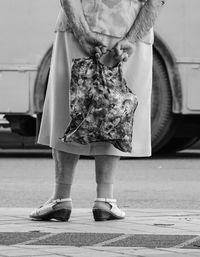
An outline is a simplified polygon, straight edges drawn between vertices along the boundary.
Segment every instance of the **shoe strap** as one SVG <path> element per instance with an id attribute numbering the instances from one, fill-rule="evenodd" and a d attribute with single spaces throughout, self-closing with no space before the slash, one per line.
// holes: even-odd
<path id="1" fill-rule="evenodd" d="M 118 201 L 116 199 L 106 198 L 96 198 L 95 202 L 104 202 L 111 203 L 115 203 Z"/>
<path id="2" fill-rule="evenodd" d="M 64 198 L 62 199 L 57 199 L 52 201 L 52 205 L 53 204 L 64 202 L 72 202 L 72 199 L 70 198 Z"/>
<path id="3" fill-rule="evenodd" d="M 120 209 L 118 207 L 116 203 L 117 201 L 116 199 L 104 198 L 98 198 L 94 201 L 97 202 L 101 202 L 108 203 L 111 207 L 110 211 L 116 215 L 118 217 L 125 217 L 125 212 L 124 212 Z"/>

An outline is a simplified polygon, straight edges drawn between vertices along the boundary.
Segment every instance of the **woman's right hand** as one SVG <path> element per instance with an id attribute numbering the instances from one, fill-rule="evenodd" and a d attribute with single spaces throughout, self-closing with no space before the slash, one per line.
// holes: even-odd
<path id="1" fill-rule="evenodd" d="M 82 48 L 86 54 L 90 56 L 90 55 L 94 55 L 98 58 L 99 58 L 106 52 L 106 48 L 102 41 L 98 38 L 97 37 L 96 33 L 90 32 L 92 31 L 87 31 L 87 32 L 81 35 L 78 39 L 79 42 Z"/>

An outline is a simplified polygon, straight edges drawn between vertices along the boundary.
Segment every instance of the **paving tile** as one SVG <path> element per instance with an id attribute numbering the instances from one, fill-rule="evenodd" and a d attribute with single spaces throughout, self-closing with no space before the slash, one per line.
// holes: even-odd
<path id="1" fill-rule="evenodd" d="M 192 236 L 182 235 L 183 236 L 177 235 L 134 235 L 123 239 L 113 242 L 106 244 L 103 245 L 107 246 L 126 247 L 137 247 L 156 248 L 169 248 L 182 243 L 193 238 L 195 238 L 195 236 Z"/>
<path id="2" fill-rule="evenodd" d="M 31 257 L 35 256 L 40 257 L 63 257 L 61 256 L 66 257 L 73 257 L 71 256 L 66 255 L 54 254 L 47 254 L 49 253 L 45 254 L 38 254 L 37 252 L 37 255 L 30 255 L 27 253 L 29 255 L 17 255 L 13 257 L 23 257 L 21 256 L 26 257 Z M 4 255 L 1 256 L 0 254 L 1 257 L 8 257 Z"/>
<path id="3" fill-rule="evenodd" d="M 43 254 L 34 255 L 30 255 L 32 256 L 28 255 L 22 257 L 30 257 L 34 256 L 35 257 L 35 256 L 40 257 L 74 257 L 72 255 L 64 254 L 60 255 L 62 254 L 56 253 L 51 253 L 53 254 L 47 253 L 41 253 Z M 22 256 L 18 256 L 16 257 L 20 257 Z"/>
<path id="4" fill-rule="evenodd" d="M 41 237 L 48 234 L 45 233 L 31 232 L 22 233 L 18 232 L 9 232 L 1 233 L 0 231 L 0 245 L 12 245 L 21 243 L 29 240 L 34 239 Z"/>
<path id="5" fill-rule="evenodd" d="M 4 217 L 0 217 L 0 224 L 2 224 L 7 221 L 16 221 L 25 220 L 19 217 L 15 217 L 5 216 Z"/>
<path id="6" fill-rule="evenodd" d="M 0 232 L 5 232 L 7 229 L 7 232 L 26 232 L 34 230 L 38 230 L 37 227 L 39 226 L 32 226 L 25 224 L 21 223 L 23 224 L 17 224 L 9 223 L 11 224 L 7 224 L 0 226 Z"/>
<path id="7" fill-rule="evenodd" d="M 34 256 L 43 255 L 47 253 L 45 252 L 40 250 L 32 249 L 17 249 L 13 250 L 6 249 L 2 250 L 1 249 L 1 254 L 4 256 L 12 257 L 21 256 L 21 257 L 24 256 Z"/>
<path id="8" fill-rule="evenodd" d="M 193 257 L 194 256 L 198 256 L 198 257 L 200 256 L 200 252 L 199 250 L 191 249 L 183 249 L 172 248 L 168 249 L 161 249 L 162 251 L 169 254 L 170 255 L 171 253 L 171 255 L 175 253 L 178 254 L 176 253 L 181 254 L 185 254 L 185 255 Z"/>
<path id="9" fill-rule="evenodd" d="M 16 250 L 19 249 L 15 246 L 10 246 L 0 245 L 0 253 L 5 250 Z"/>
<path id="10" fill-rule="evenodd" d="M 194 256 L 195 257 L 199 257 L 200 255 L 199 251 L 197 254 L 197 252 L 195 253 L 189 253 L 191 254 L 187 256 L 190 257 L 190 256 L 193 257 Z"/>
<path id="11" fill-rule="evenodd" d="M 107 248 L 107 252 L 109 250 L 113 252 L 114 253 L 123 253 L 125 257 L 126 256 L 130 256 L 147 257 L 161 257 L 159 256 L 166 257 L 187 257 L 186 252 L 169 252 L 162 249 L 156 249 L 140 248 L 136 248 L 128 247 L 130 248 L 120 247 L 114 248 L 110 247 L 112 248 Z M 192 257 L 192 255 L 188 255 L 188 257 Z M 190 254 L 190 252 L 187 253 Z"/>
<path id="12" fill-rule="evenodd" d="M 177 224 L 173 227 L 176 229 L 183 230 L 183 231 L 187 231 L 192 234 L 193 233 L 200 234 L 200 226 L 193 224 L 181 223 L 183 224 Z"/>
<path id="13" fill-rule="evenodd" d="M 106 241 L 117 237 L 122 235 L 123 234 L 103 233 L 58 233 L 60 234 L 53 235 L 53 236 L 46 239 L 41 240 L 33 243 L 28 244 L 31 245 L 56 245 L 75 246 L 79 246 L 77 247 L 84 246 L 93 245 L 98 243 Z"/>
<path id="14" fill-rule="evenodd" d="M 166 249 L 153 249 L 143 248 L 125 247 L 105 247 L 107 252 L 111 252 L 116 254 L 119 253 L 123 254 L 123 256 L 129 256 L 148 257 L 191 257 L 200 256 L 200 253 L 189 251 L 179 251 L 179 249 L 173 251 Z M 96 249 L 102 249 L 99 247 L 90 247 L 91 250 L 91 248 Z"/>
<path id="15" fill-rule="evenodd" d="M 190 234 L 186 232 L 188 231 L 183 231 L 177 228 L 167 227 L 157 226 L 153 226 L 142 224 L 136 224 L 132 223 L 134 224 L 130 224 L 128 230 L 129 228 L 130 233 L 135 233 L 135 231 L 140 231 L 140 235 L 141 233 L 146 234 L 178 234 Z M 125 227 L 124 230 L 126 229 Z"/>
<path id="16" fill-rule="evenodd" d="M 61 232 L 82 232 L 86 231 L 92 233 L 98 232 L 101 233 L 110 233 L 111 230 L 114 233 L 123 233 L 125 228 L 125 226 L 120 225 L 120 227 L 119 229 L 117 223 L 112 223 L 112 226 L 111 226 L 109 221 L 102 224 L 101 222 L 97 223 L 94 223 L 93 221 L 89 223 L 91 224 L 75 224 L 72 222 L 64 224 L 62 227 L 58 227 L 50 226 L 48 224 L 48 231 L 52 229 L 52 231 L 58 230 L 56 231 Z M 46 228 L 47 230 L 47 227 Z"/>
<path id="17" fill-rule="evenodd" d="M 199 249 L 200 252 L 200 240 L 199 240 L 197 241 L 196 241 L 183 247 L 185 249 Z M 200 254 L 199 255 L 200 257 Z"/>
<path id="18" fill-rule="evenodd" d="M 125 255 L 120 252 L 118 253 L 107 251 L 106 249 L 98 248 L 90 248 L 80 247 L 82 248 L 74 247 L 60 247 L 56 248 L 51 248 L 44 250 L 47 252 L 52 254 L 53 253 L 59 254 L 62 255 L 67 255 L 75 257 L 87 257 L 91 256 L 100 257 L 121 257 Z M 131 256 L 135 257 L 134 255 Z"/>
<path id="19" fill-rule="evenodd" d="M 74 209 L 70 221 L 65 223 L 57 222 L 39 222 L 31 221 L 28 217 L 29 213 L 35 208 L 23 209 L 25 208 L 0 208 L 0 232 L 30 232 L 37 231 L 43 233 L 72 233 L 76 232 L 103 233 L 115 233 L 140 235 L 148 234 L 147 238 L 152 234 L 156 235 L 160 234 L 165 235 L 185 235 L 193 236 L 200 235 L 200 214 L 199 210 L 184 210 L 132 209 L 125 209 L 127 215 L 126 219 L 122 221 L 94 222 L 92 215 L 91 209 Z M 32 256 L 26 254 L 25 250 L 28 249 L 30 253 L 36 251 L 40 251 L 39 255 L 32 255 L 35 256 L 88 256 L 107 256 L 111 257 L 114 256 L 118 257 L 123 256 L 138 256 L 142 257 L 153 256 L 171 257 L 175 256 L 179 257 L 196 256 L 200 257 L 200 251 L 199 247 L 195 249 L 166 249 L 152 249 L 132 247 L 130 249 L 127 247 L 105 247 L 93 248 L 81 247 L 81 248 L 66 246 L 61 247 L 48 245 L 48 246 L 43 245 L 33 246 L 20 245 L 18 246 L 21 251 L 21 255 L 13 255 L 16 256 Z M 0 257 L 3 255 L 2 251 L 6 250 L 16 252 L 16 249 L 11 246 L 5 246 L 10 248 L 2 248 L 3 246 L 0 246 Z"/>
<path id="20" fill-rule="evenodd" d="M 5 218 L 5 216 L 16 217 L 22 217 L 25 218 L 23 217 L 27 218 L 28 217 L 30 213 L 34 208 L 0 208 L 0 216 L 4 216 Z"/>
<path id="21" fill-rule="evenodd" d="M 106 252 L 111 252 L 117 254 L 117 253 L 124 254 L 126 256 L 143 256 L 143 254 L 148 252 L 148 254 L 156 255 L 154 254 L 160 253 L 160 250 L 156 249 L 139 248 L 129 247 L 103 247 L 103 248 Z M 99 252 L 102 248 L 102 247 L 89 247 L 87 248 L 99 250 Z"/>
<path id="22" fill-rule="evenodd" d="M 141 257 L 155 257 L 153 256 L 158 257 L 192 257 L 190 254 L 189 252 L 187 256 L 187 254 L 176 253 L 173 253 L 173 255 L 168 253 L 158 253 L 154 255 L 149 254 L 147 250 L 147 253 L 143 254 L 143 256 Z"/>
<path id="23" fill-rule="evenodd" d="M 92 225 L 90 226 L 74 226 L 70 229 L 70 228 L 65 230 L 69 232 L 70 230 L 75 232 L 75 231 L 78 232 L 82 232 L 86 231 L 90 233 L 111 233 L 109 232 L 116 233 L 128 233 L 132 231 L 133 230 L 126 229 L 126 227 L 123 227 L 119 228 L 116 226 L 115 225 L 111 226 L 106 226 L 108 227 L 102 226 L 103 227 L 99 226 Z M 140 232 L 139 230 L 138 232 Z"/>

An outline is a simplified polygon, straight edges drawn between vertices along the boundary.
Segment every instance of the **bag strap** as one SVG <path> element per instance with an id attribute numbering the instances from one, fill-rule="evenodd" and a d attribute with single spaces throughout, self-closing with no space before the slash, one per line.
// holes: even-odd
<path id="1" fill-rule="evenodd" d="M 103 66 L 104 65 L 101 61 L 101 58 L 107 54 L 112 52 L 112 50 L 111 49 L 107 49 L 107 51 L 106 52 L 102 54 L 100 58 L 97 58 L 95 55 L 94 58 L 96 62 L 100 62 Z M 122 61 L 120 61 L 113 66 L 114 67 L 110 66 L 110 68 L 118 67 L 117 66 L 123 63 L 122 62 Z"/>
<path id="2" fill-rule="evenodd" d="M 119 72 L 120 81 L 122 82 L 123 80 L 122 64 L 122 61 L 119 62 L 112 67 L 112 66 L 110 67 L 103 64 L 100 60 L 102 58 L 98 58 L 94 57 L 94 62 L 95 60 L 97 70 L 99 70 L 99 74 L 101 75 L 104 85 L 106 84 L 105 75 L 104 77 L 104 72 L 103 72 L 106 68 L 110 68 L 111 70 L 117 67 Z M 113 51 L 108 49 L 101 57 L 106 54 L 110 52 L 111 52 Z"/>

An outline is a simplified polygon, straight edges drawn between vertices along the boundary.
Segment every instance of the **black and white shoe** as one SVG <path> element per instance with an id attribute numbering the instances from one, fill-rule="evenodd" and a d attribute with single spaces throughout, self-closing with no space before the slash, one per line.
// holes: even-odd
<path id="1" fill-rule="evenodd" d="M 95 221 L 102 221 L 120 219 L 124 219 L 125 217 L 125 212 L 118 208 L 117 204 L 115 199 L 99 198 L 98 197 L 95 201 L 93 208 L 93 216 Z"/>
<path id="2" fill-rule="evenodd" d="M 63 199 L 57 199 L 43 205 L 37 209 L 31 212 L 32 213 L 28 216 L 32 219 L 35 220 L 43 220 L 47 221 L 48 220 L 55 219 L 59 221 L 68 221 L 69 218 L 71 214 L 72 206 L 72 199 L 70 198 L 67 198 Z M 68 202 L 68 204 L 66 204 L 64 203 Z M 70 205 L 69 203 L 70 201 Z"/>

